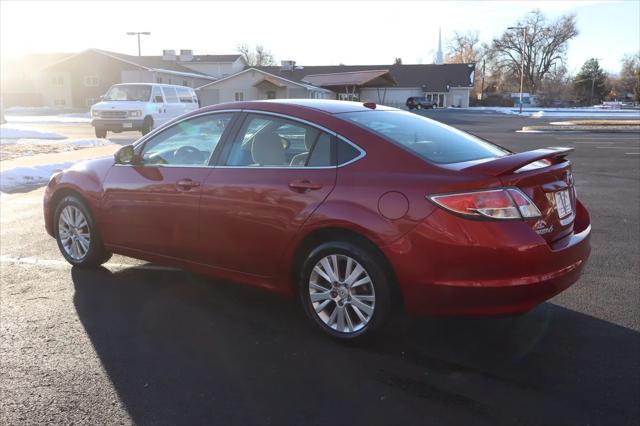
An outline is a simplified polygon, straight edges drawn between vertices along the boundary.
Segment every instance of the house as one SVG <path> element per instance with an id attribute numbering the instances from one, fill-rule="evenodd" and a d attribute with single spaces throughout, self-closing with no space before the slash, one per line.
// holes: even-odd
<path id="1" fill-rule="evenodd" d="M 255 67 L 246 69 L 239 73 L 206 84 L 198 88 L 199 96 L 203 105 L 240 100 L 253 100 L 279 98 L 324 98 L 367 101 L 398 107 L 404 107 L 407 98 L 413 96 L 425 96 L 440 107 L 468 107 L 470 93 L 474 83 L 475 64 L 420 64 L 299 66 L 293 61 L 282 61 L 281 66 Z"/>
<path id="2" fill-rule="evenodd" d="M 119 83 L 154 82 L 197 87 L 241 71 L 245 68 L 245 63 L 240 54 L 222 55 L 194 55 L 191 50 L 181 50 L 178 54 L 173 50 L 164 50 L 163 55 L 149 56 L 134 56 L 97 49 L 88 49 L 76 54 L 28 55 L 3 62 L 2 75 L 2 100 L 4 107 L 18 106 L 51 107 L 59 107 L 85 109 L 99 100 L 100 96 L 105 94 L 111 85 Z"/>
<path id="3" fill-rule="evenodd" d="M 332 91 L 306 83 L 285 78 L 257 68 L 251 67 L 232 75 L 206 84 L 200 87 L 197 91 L 201 106 L 233 101 L 298 98 L 332 99 L 335 95 Z"/>
<path id="4" fill-rule="evenodd" d="M 97 49 L 89 49 L 57 61 L 43 68 L 40 74 L 40 90 L 42 94 L 42 104 L 46 106 L 86 108 L 93 104 L 115 83 L 153 82 L 198 87 L 244 68 L 244 63 L 240 55 L 193 55 L 191 50 L 182 50 L 178 56 L 173 50 L 165 50 L 162 56 L 133 56 Z"/>
<path id="5" fill-rule="evenodd" d="M 32 54 L 14 58 L 7 59 L 3 58 L 0 73 L 0 81 L 2 104 L 3 107 L 11 107 L 15 106 L 30 107 L 39 107 L 43 105 L 41 83 L 40 75 L 43 68 L 50 64 L 71 56 L 73 54 L 58 53 L 54 54 Z"/>

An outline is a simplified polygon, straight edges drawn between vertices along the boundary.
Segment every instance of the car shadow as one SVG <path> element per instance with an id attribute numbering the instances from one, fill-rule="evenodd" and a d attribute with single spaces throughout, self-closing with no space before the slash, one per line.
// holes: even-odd
<path id="1" fill-rule="evenodd" d="M 93 270 L 71 269 L 75 290 L 74 303 L 80 319 L 123 404 L 136 424 L 494 424 L 632 424 L 639 418 L 640 336 L 637 332 L 549 303 L 519 317 L 398 319 L 375 340 L 357 345 L 338 343 L 311 329 L 295 302 L 258 290 L 214 281 L 181 271 L 135 267 L 112 272 L 104 268 Z"/>

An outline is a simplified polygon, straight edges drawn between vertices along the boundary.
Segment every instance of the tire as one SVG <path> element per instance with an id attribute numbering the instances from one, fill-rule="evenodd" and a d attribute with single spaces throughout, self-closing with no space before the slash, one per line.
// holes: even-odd
<path id="1" fill-rule="evenodd" d="M 84 202 L 76 196 L 71 195 L 64 198 L 57 204 L 54 214 L 54 233 L 59 248 L 64 258 L 72 265 L 83 268 L 95 267 L 104 263 L 110 259 L 111 253 L 107 252 L 103 245 L 97 225 L 90 211 Z M 70 238 L 65 238 L 66 234 Z"/>
<path id="2" fill-rule="evenodd" d="M 144 120 L 142 130 L 141 128 L 141 132 L 143 136 L 149 133 L 153 128 L 153 120 L 152 118 L 147 116 Z"/>
<path id="3" fill-rule="evenodd" d="M 102 139 L 106 138 L 107 134 L 107 130 L 105 129 L 95 127 L 95 136 Z"/>
<path id="4" fill-rule="evenodd" d="M 422 108 L 422 105 L 421 104 L 417 104 L 415 108 L 419 110 L 423 109 Z"/>
<path id="5" fill-rule="evenodd" d="M 432 107 L 432 109 L 437 109 L 438 108 L 437 104 L 433 104 Z"/>
<path id="6" fill-rule="evenodd" d="M 362 340 L 372 337 L 386 324 L 390 314 L 392 304 L 391 297 L 391 281 L 389 275 L 382 266 L 384 263 L 378 254 L 364 246 L 346 241 L 334 241 L 321 244 L 309 253 L 303 263 L 298 281 L 299 296 L 306 315 L 314 326 L 329 336 L 344 341 Z M 336 264 L 338 268 L 338 281 L 332 285 L 325 277 L 331 278 L 331 273 L 327 274 L 327 264 L 330 269 Z M 347 272 L 349 265 L 354 276 L 349 279 Z M 319 268 L 324 273 L 324 277 L 317 272 Z M 362 272 L 357 272 L 358 267 L 362 267 Z M 349 282 L 356 285 L 350 288 Z"/>

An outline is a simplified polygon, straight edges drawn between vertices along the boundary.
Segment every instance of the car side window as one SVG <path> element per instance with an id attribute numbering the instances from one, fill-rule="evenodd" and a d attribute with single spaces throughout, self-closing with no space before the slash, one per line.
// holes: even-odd
<path id="1" fill-rule="evenodd" d="M 189 119 L 178 123 L 148 140 L 141 151 L 142 164 L 152 166 L 156 165 L 171 166 L 207 166 L 211 156 L 220 140 L 232 117 L 230 113 L 214 114 Z"/>
<path id="2" fill-rule="evenodd" d="M 249 114 L 246 119 L 236 138 L 226 153 L 227 159 L 225 165 L 239 167 L 329 167 L 335 165 L 333 143 L 333 137 L 317 128 L 294 121 L 282 118 L 256 114 Z"/>

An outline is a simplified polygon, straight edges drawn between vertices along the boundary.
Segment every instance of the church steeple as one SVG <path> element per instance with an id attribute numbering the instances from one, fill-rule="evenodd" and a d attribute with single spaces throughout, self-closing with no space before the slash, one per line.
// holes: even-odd
<path id="1" fill-rule="evenodd" d="M 443 64 L 444 62 L 442 49 L 441 36 L 441 26 L 439 29 L 438 46 L 438 50 L 436 54 L 436 58 L 435 63 L 438 64 Z"/>

